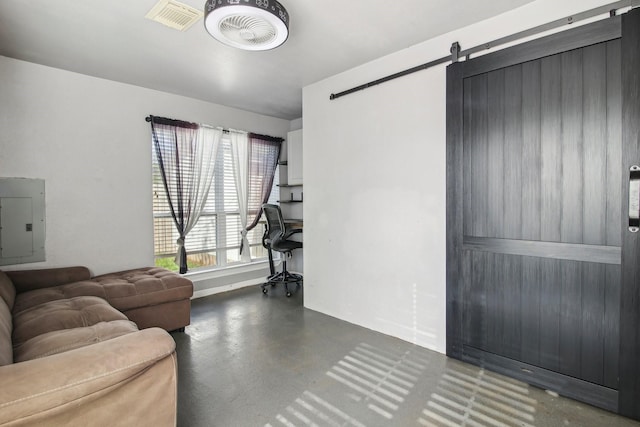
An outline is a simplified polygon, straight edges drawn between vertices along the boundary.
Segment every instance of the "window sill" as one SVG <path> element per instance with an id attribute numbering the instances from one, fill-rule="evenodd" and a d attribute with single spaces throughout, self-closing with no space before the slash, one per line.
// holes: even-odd
<path id="1" fill-rule="evenodd" d="M 269 265 L 268 260 L 260 260 L 246 264 L 242 264 L 214 269 L 202 270 L 187 273 L 183 275 L 193 281 L 194 287 L 194 292 L 193 299 L 199 298 L 248 286 L 256 285 L 264 282 L 269 273 Z"/>
<path id="2" fill-rule="evenodd" d="M 268 259 L 259 260 L 248 263 L 208 269 L 205 268 L 187 272 L 183 276 L 188 278 L 193 281 L 213 279 L 223 277 L 225 277 L 236 274 L 259 270 L 264 268 L 268 268 Z"/>

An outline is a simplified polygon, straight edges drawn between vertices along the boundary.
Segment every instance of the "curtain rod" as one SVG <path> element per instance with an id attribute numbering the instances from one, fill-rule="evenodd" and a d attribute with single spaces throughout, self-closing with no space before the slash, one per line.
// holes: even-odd
<path id="1" fill-rule="evenodd" d="M 249 138 L 253 138 L 258 139 L 265 141 L 280 143 L 284 141 L 284 138 L 278 137 L 274 137 L 250 132 L 249 134 L 248 132 Z"/>
<path id="2" fill-rule="evenodd" d="M 640 4 L 640 0 L 624 0 L 605 5 L 583 12 L 544 24 L 507 36 L 477 46 L 460 52 L 460 46 L 457 42 L 453 43 L 450 51 L 451 55 L 445 56 L 435 60 L 381 78 L 352 88 L 341 92 L 330 94 L 329 99 L 333 100 L 395 79 L 401 77 L 442 64 L 449 61 L 453 62 L 457 62 L 460 57 L 467 57 L 468 60 L 471 54 L 492 48 L 563 26 L 594 17 L 608 12 L 611 17 L 615 16 L 618 9 L 629 7 L 634 8 Z"/>
<path id="3" fill-rule="evenodd" d="M 178 127 L 191 128 L 191 129 L 196 128 L 199 126 L 198 124 L 184 121 L 162 117 L 149 115 L 145 119 L 146 122 L 153 122 L 161 124 L 174 126 Z M 222 129 L 222 133 L 229 133 L 231 129 Z M 205 125 L 201 125 L 204 126 L 209 127 L 211 126 Z"/>
<path id="4" fill-rule="evenodd" d="M 145 119 L 146 122 L 159 122 L 162 124 L 171 125 L 180 127 L 193 128 L 199 126 L 198 124 L 179 120 L 149 115 Z M 254 133 L 247 132 L 250 138 L 254 138 L 272 142 L 276 142 L 280 143 L 284 141 L 284 138 L 265 135 Z M 229 133 L 232 129 L 226 129 L 222 128 L 223 133 Z"/>
<path id="5" fill-rule="evenodd" d="M 179 127 L 183 128 L 194 129 L 198 128 L 198 124 L 190 122 L 179 120 L 168 118 L 149 115 L 145 119 L 145 121 L 150 122 L 166 125 Z"/>

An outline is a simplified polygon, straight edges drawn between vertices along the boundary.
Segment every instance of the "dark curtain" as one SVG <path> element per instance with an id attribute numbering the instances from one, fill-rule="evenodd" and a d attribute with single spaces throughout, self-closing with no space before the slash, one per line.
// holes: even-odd
<path id="1" fill-rule="evenodd" d="M 199 125 L 192 123 L 150 116 L 150 120 L 155 151 L 169 206 L 175 225 L 179 233 L 177 259 L 181 273 L 187 273 L 187 253 L 184 245 L 186 228 L 194 206 L 188 198 L 189 187 L 193 185 L 194 180 L 193 167 L 192 163 L 195 158 L 194 147 Z"/>
<path id="2" fill-rule="evenodd" d="M 247 232 L 251 230 L 257 225 L 261 215 L 261 210 L 262 204 L 266 203 L 269 198 L 271 190 L 273 185 L 274 177 L 280 154 L 281 146 L 283 139 L 262 135 L 249 133 L 249 177 L 248 181 L 249 189 L 249 194 L 247 208 L 248 213 L 247 218 Z"/>

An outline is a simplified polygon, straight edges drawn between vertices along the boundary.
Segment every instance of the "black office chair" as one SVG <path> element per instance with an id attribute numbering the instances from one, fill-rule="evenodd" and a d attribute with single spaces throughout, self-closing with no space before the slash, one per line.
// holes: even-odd
<path id="1" fill-rule="evenodd" d="M 267 222 L 267 227 L 262 239 L 263 246 L 269 250 L 269 257 L 271 268 L 271 275 L 267 278 L 267 282 L 261 285 L 262 290 L 264 294 L 268 294 L 268 286 L 274 286 L 281 282 L 284 285 L 287 297 L 291 296 L 288 284 L 294 282 L 299 286 L 303 279 L 302 275 L 291 273 L 287 270 L 287 258 L 291 256 L 292 251 L 303 247 L 302 242 L 291 240 L 288 239 L 294 234 L 302 232 L 304 230 L 295 228 L 291 229 L 286 227 L 279 205 L 263 204 L 262 209 Z M 272 262 L 272 255 L 271 251 L 277 251 L 284 255 L 281 272 L 275 272 Z"/>

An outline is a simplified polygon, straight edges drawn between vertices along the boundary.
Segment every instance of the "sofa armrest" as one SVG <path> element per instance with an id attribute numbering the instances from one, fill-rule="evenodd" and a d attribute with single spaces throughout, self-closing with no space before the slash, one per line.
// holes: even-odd
<path id="1" fill-rule="evenodd" d="M 17 293 L 20 293 L 33 290 L 61 285 L 90 279 L 91 275 L 88 268 L 80 266 L 69 267 L 45 269 L 10 271 L 5 271 L 14 284 Z"/>
<path id="2" fill-rule="evenodd" d="M 175 343 L 167 332 L 158 328 L 150 328 L 66 352 L 42 358 L 0 367 L 0 425 L 16 423 L 22 425 L 38 425 L 44 421 L 48 425 L 63 425 L 67 424 L 100 426 L 126 425 L 137 419 L 136 426 L 141 424 L 160 426 L 175 424 L 177 383 Z"/>

